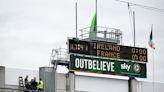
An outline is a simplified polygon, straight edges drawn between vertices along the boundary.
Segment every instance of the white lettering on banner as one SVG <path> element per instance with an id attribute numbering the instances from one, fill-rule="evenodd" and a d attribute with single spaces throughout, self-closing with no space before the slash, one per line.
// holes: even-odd
<path id="1" fill-rule="evenodd" d="M 94 61 L 93 59 L 93 70 L 96 70 L 96 64 L 97 64 L 95 59 Z"/>
<path id="2" fill-rule="evenodd" d="M 103 61 L 88 59 L 84 59 L 76 58 L 75 61 L 75 68 L 86 69 L 96 70 L 107 71 L 115 72 L 114 67 L 115 62 Z"/>
<path id="3" fill-rule="evenodd" d="M 85 67 L 84 66 L 84 63 L 81 63 L 83 61 L 80 61 L 80 69 L 81 68 Z"/>
<path id="4" fill-rule="evenodd" d="M 96 62 L 96 68 L 97 70 L 101 70 L 101 68 L 98 66 L 99 65 L 99 62 Z M 102 63 L 100 62 L 100 63 Z M 96 61 L 96 60 L 95 60 Z M 100 65 L 101 65 L 101 64 Z"/>
<path id="5" fill-rule="evenodd" d="M 124 69 L 128 71 L 130 70 L 131 65 L 129 65 L 125 63 L 123 64 L 121 64 L 121 69 Z"/>
<path id="6" fill-rule="evenodd" d="M 107 64 L 107 70 L 110 71 L 110 68 L 112 72 L 116 71 L 114 69 L 114 62 L 110 62 L 112 63 Z"/>
<path id="7" fill-rule="evenodd" d="M 87 69 L 87 63 L 85 63 L 85 69 Z"/>
<path id="8" fill-rule="evenodd" d="M 92 60 L 88 60 L 86 58 L 86 61 L 88 61 L 88 69 L 92 69 Z M 79 60 L 81 61 L 83 60 Z M 82 63 L 84 62 L 80 62 Z"/>
<path id="9" fill-rule="evenodd" d="M 76 58 L 75 61 L 75 67 L 78 68 L 79 68 L 79 62 L 80 64 L 79 59 Z"/>

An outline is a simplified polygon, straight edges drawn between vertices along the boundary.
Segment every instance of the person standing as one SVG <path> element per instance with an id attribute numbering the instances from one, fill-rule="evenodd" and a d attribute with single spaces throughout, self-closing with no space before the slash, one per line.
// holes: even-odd
<path id="1" fill-rule="evenodd" d="M 36 82 L 36 78 L 35 76 L 32 82 L 31 81 L 31 86 L 32 90 L 37 90 L 37 87 L 38 83 Z"/>
<path id="2" fill-rule="evenodd" d="M 24 81 L 25 83 L 25 89 L 26 87 L 25 92 L 30 92 L 28 91 L 29 89 L 29 85 L 28 76 L 27 74 Z"/>
<path id="3" fill-rule="evenodd" d="M 39 92 L 42 92 L 44 87 L 44 83 L 42 79 L 40 78 L 39 82 L 38 87 Z"/>
<path id="4" fill-rule="evenodd" d="M 29 89 L 32 90 L 33 90 L 33 87 L 32 82 L 35 80 L 31 79 L 31 81 L 29 83 Z"/>

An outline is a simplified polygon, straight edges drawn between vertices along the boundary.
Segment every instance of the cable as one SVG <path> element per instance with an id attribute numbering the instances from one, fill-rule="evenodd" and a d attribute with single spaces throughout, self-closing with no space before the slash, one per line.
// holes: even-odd
<path id="1" fill-rule="evenodd" d="M 147 9 L 160 12 L 164 12 L 164 9 L 157 8 L 155 7 L 147 6 L 139 4 L 132 3 L 124 1 L 118 0 L 116 0 L 116 1 L 124 3 L 129 3 L 130 6 L 136 6 Z"/>
<path id="2" fill-rule="evenodd" d="M 151 10 L 160 12 L 164 12 L 164 9 L 155 8 L 155 7 L 146 6 L 138 4 L 135 4 L 131 3 L 131 5 L 137 6 L 143 8 Z"/>

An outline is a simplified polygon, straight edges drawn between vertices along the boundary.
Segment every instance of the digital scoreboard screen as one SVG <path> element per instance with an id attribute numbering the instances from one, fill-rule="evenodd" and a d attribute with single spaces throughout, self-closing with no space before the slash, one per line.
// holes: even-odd
<path id="1" fill-rule="evenodd" d="M 119 45 L 108 42 L 94 41 L 89 41 L 77 40 L 69 39 L 69 53 L 76 53 L 80 54 L 91 55 L 95 56 L 111 58 L 118 59 L 125 59 L 135 61 L 147 62 L 147 49 L 145 48 L 134 47 L 126 46 Z"/>

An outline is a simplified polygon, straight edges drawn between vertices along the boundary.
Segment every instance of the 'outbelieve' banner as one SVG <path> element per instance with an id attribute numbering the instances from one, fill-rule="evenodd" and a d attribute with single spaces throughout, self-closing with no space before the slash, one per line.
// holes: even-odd
<path id="1" fill-rule="evenodd" d="M 146 78 L 146 64 L 139 63 L 128 61 L 130 62 L 122 61 L 106 59 L 94 58 L 95 57 L 85 56 L 83 54 L 83 56 L 71 54 L 70 57 L 70 70 L 77 71 L 91 72 L 96 73 L 108 74 L 119 75 L 134 77 L 139 77 Z"/>

